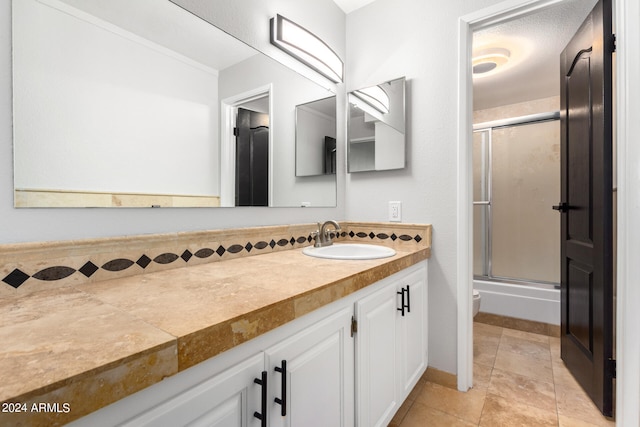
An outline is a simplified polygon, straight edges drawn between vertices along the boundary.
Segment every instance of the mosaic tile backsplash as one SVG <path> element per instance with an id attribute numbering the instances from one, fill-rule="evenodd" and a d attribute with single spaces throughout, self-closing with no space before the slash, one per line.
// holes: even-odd
<path id="1" fill-rule="evenodd" d="M 304 247 L 313 244 L 312 234 L 317 228 L 316 224 L 261 227 L 125 237 L 52 242 L 0 245 L 0 298 L 14 297 L 42 290 L 82 283 L 106 280 L 175 268 Z M 430 246 L 431 230 L 429 225 L 390 223 L 341 222 L 341 232 L 333 238 L 339 242 L 367 242 L 395 247 L 399 245 L 421 245 Z"/>

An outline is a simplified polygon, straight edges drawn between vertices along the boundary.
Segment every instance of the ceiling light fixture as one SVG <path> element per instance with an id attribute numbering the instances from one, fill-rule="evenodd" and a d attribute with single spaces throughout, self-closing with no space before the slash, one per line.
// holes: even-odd
<path id="1" fill-rule="evenodd" d="M 326 43 L 310 32 L 292 21 L 278 14 L 270 20 L 271 34 L 271 43 L 329 79 L 335 83 L 343 82 L 344 64 L 338 56 Z"/>
<path id="2" fill-rule="evenodd" d="M 478 52 L 472 57 L 473 76 L 478 76 L 485 75 L 495 70 L 499 67 L 507 63 L 510 57 L 510 51 L 503 48 L 491 48 L 489 49 L 485 49 Z"/>

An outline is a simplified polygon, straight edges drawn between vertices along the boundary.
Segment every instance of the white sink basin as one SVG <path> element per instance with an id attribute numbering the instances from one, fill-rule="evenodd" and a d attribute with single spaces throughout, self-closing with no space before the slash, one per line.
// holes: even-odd
<path id="1" fill-rule="evenodd" d="M 366 244 L 335 244 L 323 247 L 315 247 L 311 246 L 303 248 L 303 253 L 308 256 L 331 259 L 352 260 L 357 260 L 376 259 L 390 257 L 396 254 L 395 250 L 389 247 Z"/>

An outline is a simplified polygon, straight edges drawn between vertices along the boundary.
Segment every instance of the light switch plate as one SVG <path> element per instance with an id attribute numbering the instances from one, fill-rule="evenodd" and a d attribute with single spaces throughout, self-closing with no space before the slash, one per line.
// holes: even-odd
<path id="1" fill-rule="evenodd" d="M 401 222 L 402 218 L 402 202 L 400 201 L 389 201 L 388 220 L 394 222 Z"/>

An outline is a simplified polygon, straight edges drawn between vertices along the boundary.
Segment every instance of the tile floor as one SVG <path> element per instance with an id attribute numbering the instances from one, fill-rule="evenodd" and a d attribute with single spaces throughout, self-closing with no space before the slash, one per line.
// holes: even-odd
<path id="1" fill-rule="evenodd" d="M 426 372 L 392 422 L 388 427 L 463 426 L 558 426 L 562 427 L 587 426 L 615 426 L 614 422 L 602 416 L 575 381 L 560 359 L 560 339 L 474 322 L 474 388 L 465 393 L 458 392 L 450 379 L 443 381 Z"/>

